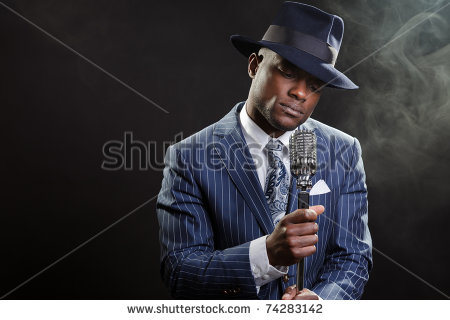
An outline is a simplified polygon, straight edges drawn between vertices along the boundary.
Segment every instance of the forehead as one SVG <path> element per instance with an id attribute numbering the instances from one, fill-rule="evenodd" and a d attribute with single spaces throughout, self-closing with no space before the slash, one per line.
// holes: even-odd
<path id="1" fill-rule="evenodd" d="M 278 54 L 274 52 L 273 53 L 271 59 L 270 59 L 273 64 L 278 66 L 282 66 L 283 67 L 288 68 L 294 71 L 298 71 L 305 72 Z"/>
<path id="2" fill-rule="evenodd" d="M 271 54 L 272 58 L 271 60 L 274 64 L 278 64 L 294 67 L 296 68 L 296 66 L 295 66 L 291 63 L 278 54 L 274 52 Z"/>

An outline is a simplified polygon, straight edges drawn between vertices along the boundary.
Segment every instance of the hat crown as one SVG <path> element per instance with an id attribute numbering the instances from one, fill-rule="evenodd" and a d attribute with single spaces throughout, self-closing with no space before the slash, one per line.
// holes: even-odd
<path id="1" fill-rule="evenodd" d="M 272 24 L 285 27 L 314 37 L 328 44 L 339 51 L 342 42 L 344 30 L 344 24 L 342 19 L 336 15 L 330 14 L 310 5 L 288 1 L 283 3 L 277 15 Z"/>
<path id="2" fill-rule="evenodd" d="M 266 31 L 261 40 L 257 41 L 247 37 L 239 35 L 230 36 L 234 46 L 247 58 L 252 54 L 257 53 L 261 47 L 265 47 L 273 51 L 286 60 L 306 72 L 325 82 L 328 87 L 344 89 L 355 89 L 359 88 L 347 76 L 334 67 L 343 38 L 344 28 L 343 20 L 338 16 L 328 13 L 310 5 L 288 1 L 283 3 L 276 17 Z"/>

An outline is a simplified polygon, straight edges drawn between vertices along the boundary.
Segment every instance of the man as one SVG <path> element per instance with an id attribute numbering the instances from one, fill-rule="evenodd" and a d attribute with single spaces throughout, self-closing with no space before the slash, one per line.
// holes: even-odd
<path id="1" fill-rule="evenodd" d="M 341 19 L 311 6 L 285 1 L 279 14 L 260 42 L 240 36 L 231 36 L 235 47 L 248 58 L 248 72 L 252 82 L 247 101 L 238 104 L 223 119 L 175 145 L 169 147 L 166 155 L 164 177 L 157 203 L 157 210 L 160 227 L 161 257 L 161 271 L 164 280 L 175 298 L 298 299 L 356 299 L 361 296 L 371 265 L 371 241 L 367 223 L 367 192 L 359 142 L 346 134 L 309 118 L 319 100 L 323 86 L 346 89 L 356 89 L 357 85 L 333 67 L 342 41 L 343 23 Z M 288 139 L 295 128 L 314 130 L 317 138 L 317 155 L 318 167 L 312 183 L 323 180 L 332 192 L 311 196 L 311 209 L 297 209 L 296 179 L 289 172 Z M 305 290 L 295 288 L 295 264 L 302 258 L 305 264 Z"/>

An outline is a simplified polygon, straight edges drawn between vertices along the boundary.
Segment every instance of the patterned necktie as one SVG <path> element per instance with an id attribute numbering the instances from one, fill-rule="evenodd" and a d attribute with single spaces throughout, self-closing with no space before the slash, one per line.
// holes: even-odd
<path id="1" fill-rule="evenodd" d="M 265 185 L 265 195 L 275 226 L 286 213 L 289 189 L 289 177 L 284 164 L 281 159 L 282 158 L 283 144 L 278 140 L 271 139 L 266 146 L 268 153 L 268 160 L 269 164 L 267 174 Z"/>

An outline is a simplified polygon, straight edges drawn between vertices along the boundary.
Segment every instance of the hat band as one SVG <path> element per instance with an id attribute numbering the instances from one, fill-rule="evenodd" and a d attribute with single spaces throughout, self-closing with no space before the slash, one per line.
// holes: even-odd
<path id="1" fill-rule="evenodd" d="M 272 42 L 283 44 L 294 47 L 300 50 L 308 53 L 320 59 L 325 62 L 334 66 L 337 58 L 338 52 L 335 48 L 313 36 L 281 26 L 275 25 L 270 25 L 268 29 L 264 35 L 262 40 Z"/>

